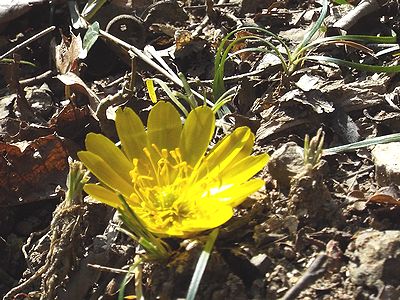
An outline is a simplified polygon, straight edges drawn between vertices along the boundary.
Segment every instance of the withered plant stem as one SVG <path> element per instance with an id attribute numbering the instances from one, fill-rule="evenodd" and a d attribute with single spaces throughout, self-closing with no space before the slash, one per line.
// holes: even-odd
<path id="1" fill-rule="evenodd" d="M 30 38 L 19 44 L 0 56 L 0 60 L 5 58 L 11 54 L 17 51 L 26 46 L 34 41 L 51 32 L 57 27 L 54 26 L 50 26 L 50 27 L 36 34 Z"/>

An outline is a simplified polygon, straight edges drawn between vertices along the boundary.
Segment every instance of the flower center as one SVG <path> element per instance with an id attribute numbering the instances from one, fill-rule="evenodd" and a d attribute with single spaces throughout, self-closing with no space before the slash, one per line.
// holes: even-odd
<path id="1" fill-rule="evenodd" d="M 143 151 L 146 155 L 148 162 L 145 167 L 139 165 L 140 162 L 136 159 L 133 160 L 134 167 L 130 174 L 135 192 L 132 196 L 137 199 L 130 199 L 135 202 L 138 214 L 145 222 L 151 224 L 160 230 L 165 231 L 170 227 L 175 226 L 190 215 L 194 211 L 192 208 L 194 201 L 186 201 L 185 192 L 190 185 L 192 168 L 182 159 L 179 148 L 169 151 L 165 149 L 160 150 L 153 143 L 151 151 L 145 147 Z"/>

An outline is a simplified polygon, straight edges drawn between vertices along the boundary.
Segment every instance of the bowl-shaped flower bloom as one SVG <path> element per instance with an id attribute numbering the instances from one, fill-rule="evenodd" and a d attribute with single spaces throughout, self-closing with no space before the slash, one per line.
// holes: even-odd
<path id="1" fill-rule="evenodd" d="M 254 140 L 254 136 L 248 127 L 239 127 L 219 142 L 213 149 L 206 153 L 215 128 L 215 115 L 209 107 L 198 107 L 190 112 L 183 127 L 179 113 L 172 104 L 160 101 L 156 104 L 149 113 L 147 132 L 139 118 L 130 108 L 117 109 L 115 121 L 117 132 L 121 142 L 121 149 L 106 137 L 100 134 L 89 133 L 86 138 L 86 150 L 78 153 L 79 158 L 99 180 L 101 184 L 86 184 L 84 190 L 94 199 L 116 208 L 123 209 L 119 194 L 125 198 L 127 203 L 149 231 L 161 237 L 171 236 L 186 237 L 202 231 L 220 226 L 232 217 L 234 208 L 242 202 L 247 196 L 261 188 L 264 183 L 261 179 L 249 179 L 266 165 L 268 158 L 266 154 L 251 156 Z"/>

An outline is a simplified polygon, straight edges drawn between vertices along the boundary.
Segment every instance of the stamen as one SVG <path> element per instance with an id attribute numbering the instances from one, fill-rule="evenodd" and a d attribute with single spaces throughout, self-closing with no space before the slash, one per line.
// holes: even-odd
<path id="1" fill-rule="evenodd" d="M 161 158 L 162 157 L 162 153 L 161 152 L 157 145 L 153 143 L 151 146 L 152 146 L 152 147 L 160 157 Z"/>
<path id="2" fill-rule="evenodd" d="M 151 156 L 151 154 L 148 148 L 144 146 L 143 151 L 148 159 L 153 170 L 154 175 L 156 176 L 157 184 L 160 185 L 160 179 L 158 175 L 160 173 L 156 172 L 158 171 L 155 165 L 154 164 L 153 160 Z M 155 148 L 156 152 L 157 150 L 159 151 L 156 145 L 154 144 L 152 144 L 152 147 Z"/>
<path id="3" fill-rule="evenodd" d="M 168 158 L 168 150 L 166 149 L 162 149 L 161 152 L 163 158 L 166 159 Z"/>
<path id="4" fill-rule="evenodd" d="M 139 159 L 133 159 L 133 168 L 130 172 L 134 188 L 134 192 L 140 200 L 138 204 L 143 210 L 147 218 L 148 218 L 161 229 L 176 226 L 191 213 L 192 207 L 186 207 L 191 204 L 185 202 L 182 197 L 186 192 L 186 187 L 190 186 L 193 168 L 184 161 L 179 148 L 169 151 L 166 149 L 159 149 L 156 144 L 152 144 L 150 149 L 145 147 L 143 151 L 148 160 L 147 168 L 143 169 L 139 168 Z M 149 174 L 141 174 L 144 171 Z"/>

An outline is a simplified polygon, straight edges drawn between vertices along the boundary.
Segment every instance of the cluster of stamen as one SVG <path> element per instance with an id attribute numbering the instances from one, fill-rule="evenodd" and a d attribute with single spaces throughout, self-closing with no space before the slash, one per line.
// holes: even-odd
<path id="1" fill-rule="evenodd" d="M 143 150 L 147 158 L 146 162 L 139 161 L 138 159 L 133 159 L 133 168 L 130 174 L 134 188 L 134 193 L 142 212 L 142 217 L 151 219 L 152 223 L 157 225 L 161 228 L 172 226 L 183 219 L 188 217 L 191 211 L 189 202 L 184 199 L 185 189 L 190 185 L 192 169 L 182 158 L 179 147 L 172 150 L 160 149 L 153 143 L 151 151 L 146 147 Z M 147 174 L 142 174 L 144 169 Z"/>

